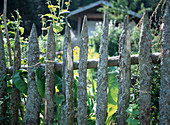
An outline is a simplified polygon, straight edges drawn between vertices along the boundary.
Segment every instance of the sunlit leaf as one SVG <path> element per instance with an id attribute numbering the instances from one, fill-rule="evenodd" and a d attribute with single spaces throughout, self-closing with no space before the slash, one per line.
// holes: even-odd
<path id="1" fill-rule="evenodd" d="M 108 107 L 107 111 L 108 113 L 108 117 L 112 116 L 116 111 L 117 109 L 117 105 L 118 93 L 118 89 L 119 83 L 118 85 L 117 78 L 116 77 L 117 73 L 112 73 L 114 74 L 108 74 L 108 86 L 109 90 L 108 95 Z"/>
<path id="2" fill-rule="evenodd" d="M 20 31 L 21 31 L 21 35 L 23 35 L 24 31 L 24 28 L 23 27 L 19 27 Z"/>
<path id="3" fill-rule="evenodd" d="M 62 31 L 63 30 L 63 26 L 62 28 L 59 24 L 59 26 L 55 25 L 53 25 L 53 30 L 56 34 Z"/>

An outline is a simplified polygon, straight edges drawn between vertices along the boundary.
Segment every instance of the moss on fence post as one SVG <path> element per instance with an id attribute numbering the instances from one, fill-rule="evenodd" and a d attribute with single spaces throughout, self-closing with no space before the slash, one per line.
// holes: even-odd
<path id="1" fill-rule="evenodd" d="M 74 123 L 74 118 L 73 99 L 73 86 L 74 82 L 73 71 L 73 57 L 71 41 L 70 30 L 68 26 L 66 26 L 65 35 L 63 53 L 63 79 L 62 86 L 63 94 L 65 95 L 65 99 L 66 101 L 62 104 L 61 109 L 61 117 L 60 124 L 63 125 L 73 125 Z"/>
<path id="2" fill-rule="evenodd" d="M 147 12 L 145 11 L 144 17 L 142 23 L 140 38 L 139 45 L 139 60 L 140 82 L 139 102 L 139 112 L 140 124 L 143 125 L 148 125 L 150 124 L 151 116 L 151 90 L 152 72 L 152 67 L 151 50 L 151 43 L 152 41 L 151 36 L 150 25 Z"/>
<path id="3" fill-rule="evenodd" d="M 54 121 L 54 105 L 53 98 L 55 91 L 55 69 L 54 71 L 55 63 L 55 51 L 56 47 L 55 38 L 53 31 L 53 27 L 51 23 L 50 25 L 49 32 L 48 31 L 47 48 L 46 56 L 45 73 L 46 80 L 45 83 L 45 119 L 44 124 L 47 125 L 52 125 Z"/>
<path id="4" fill-rule="evenodd" d="M 159 118 L 160 125 L 166 125 L 170 124 L 170 1 L 167 1 L 167 4 L 164 17 L 164 30 L 163 35 L 162 50 L 163 56 L 162 54 L 161 69 L 161 82 L 160 91 L 160 95 L 159 106 L 160 104 L 159 111 L 160 111 Z"/>
<path id="5" fill-rule="evenodd" d="M 10 114 L 11 120 L 10 119 L 11 125 L 17 125 L 18 123 L 19 118 L 18 120 L 18 118 L 20 102 L 20 92 L 16 87 L 14 84 L 14 83 L 13 81 L 11 96 L 11 110 Z M 21 67 L 21 53 L 20 44 L 19 37 L 19 33 L 20 32 L 16 31 L 15 43 L 14 48 L 14 65 L 13 76 L 15 72 L 15 71 L 20 69 Z"/>
<path id="6" fill-rule="evenodd" d="M 0 27 L 0 87 L 1 85 L 0 90 L 0 101 L 4 102 L 0 105 L 0 118 L 5 118 L 1 120 L 0 119 L 0 124 L 3 125 L 7 124 L 6 123 L 6 117 L 7 103 L 7 99 L 6 101 L 5 96 L 7 96 L 7 89 L 6 74 L 7 73 L 6 66 L 6 62 L 4 48 L 4 43 L 1 29 Z"/>
<path id="7" fill-rule="evenodd" d="M 87 125 L 87 83 L 86 79 L 87 75 L 87 67 L 88 51 L 88 31 L 87 20 L 87 16 L 85 16 L 84 19 L 82 29 L 81 36 L 80 51 L 79 70 L 79 78 L 77 88 L 78 105 L 77 110 L 78 117 L 77 120 L 79 125 Z"/>
<path id="8" fill-rule="evenodd" d="M 123 30 L 120 38 L 119 49 L 119 56 L 120 54 L 119 61 L 119 65 L 120 69 L 119 74 L 119 84 L 118 101 L 118 117 L 117 121 L 118 125 L 127 125 L 128 123 L 126 122 L 127 118 L 127 114 L 126 109 L 127 109 L 129 105 L 130 93 L 131 75 L 131 60 L 130 55 L 131 49 L 130 42 L 129 25 L 129 20 L 127 14 L 124 19 L 124 21 Z"/>
<path id="9" fill-rule="evenodd" d="M 105 12 L 104 17 L 103 27 L 103 31 L 100 45 L 99 56 L 98 72 L 97 79 L 97 99 L 96 116 L 96 125 L 104 125 L 107 117 L 107 73 L 108 57 L 108 14 L 109 13 Z"/>
<path id="10" fill-rule="evenodd" d="M 38 125 L 40 122 L 39 113 L 40 115 L 41 107 L 41 98 L 38 91 L 36 83 L 34 70 L 38 68 L 40 66 L 39 61 L 39 54 L 40 54 L 39 50 L 39 46 L 37 36 L 36 26 L 33 24 L 29 39 L 28 48 L 28 78 L 27 87 L 28 89 L 27 94 L 27 98 L 26 111 L 24 121 L 25 125 L 29 125 L 31 124 Z"/>

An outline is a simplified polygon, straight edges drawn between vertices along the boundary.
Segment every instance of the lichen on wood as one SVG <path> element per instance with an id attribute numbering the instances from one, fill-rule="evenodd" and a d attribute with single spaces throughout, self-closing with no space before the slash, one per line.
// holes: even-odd
<path id="1" fill-rule="evenodd" d="M 36 28 L 37 27 L 33 24 L 29 39 L 28 48 L 28 76 L 27 87 L 28 89 L 27 94 L 27 98 L 26 111 L 24 121 L 25 125 L 29 125 L 31 124 L 38 125 L 40 122 L 40 117 L 39 117 L 41 109 L 41 98 L 38 91 L 35 78 L 35 74 L 34 70 L 38 68 L 40 66 L 39 63 L 39 53 L 40 55 L 39 49 L 38 38 Z"/>
<path id="2" fill-rule="evenodd" d="M 55 63 L 55 52 L 56 48 L 55 37 L 53 32 L 53 28 L 52 24 L 50 24 L 49 33 L 48 31 L 47 48 L 46 56 L 45 73 L 46 80 L 45 83 L 45 125 L 52 125 L 54 121 L 54 105 L 53 98 L 55 91 L 55 69 L 54 71 Z"/>
<path id="3" fill-rule="evenodd" d="M 163 33 L 162 50 L 162 54 L 163 52 L 161 63 L 161 79 L 160 94 L 159 107 L 159 121 L 160 125 L 169 125 L 170 123 L 170 1 L 167 1 L 167 3 L 164 18 L 164 29 Z"/>
<path id="4" fill-rule="evenodd" d="M 7 96 L 7 89 L 6 74 L 7 73 L 6 66 L 6 61 L 5 57 L 4 44 L 2 33 L 1 28 L 0 29 L 0 87 L 1 85 L 0 90 L 0 101 L 4 102 L 0 105 L 0 118 L 4 118 L 6 117 L 7 103 L 7 99 L 6 101 L 5 96 Z M 2 125 L 6 124 L 6 119 L 2 119 L 1 121 L 0 119 L 0 124 Z"/>
<path id="5" fill-rule="evenodd" d="M 86 79 L 87 75 L 87 67 L 88 51 L 88 31 L 87 20 L 87 16 L 85 16 L 84 19 L 82 29 L 81 36 L 80 51 L 79 70 L 79 76 L 77 88 L 77 93 L 78 103 L 77 112 L 78 116 L 77 120 L 79 125 L 87 125 L 87 80 L 86 82 L 87 78 Z"/>
<path id="6" fill-rule="evenodd" d="M 106 11 L 104 15 L 103 29 L 101 41 L 100 45 L 99 56 L 98 72 L 97 79 L 97 98 L 96 115 L 96 125 L 104 125 L 107 117 L 107 73 L 108 57 L 108 14 Z"/>
<path id="7" fill-rule="evenodd" d="M 17 125 L 18 123 L 19 108 L 20 104 L 20 92 L 16 87 L 14 84 L 14 83 L 13 81 L 11 96 L 11 109 L 10 113 L 11 117 L 11 125 Z M 20 69 L 21 67 L 21 51 L 20 46 L 19 33 L 20 32 L 16 31 L 15 43 L 14 48 L 14 67 L 13 76 L 15 73 L 15 71 Z"/>
<path id="8" fill-rule="evenodd" d="M 74 115 L 73 102 L 73 86 L 74 82 L 73 71 L 73 56 L 71 40 L 70 30 L 68 26 L 66 26 L 65 38 L 64 40 L 63 57 L 63 80 L 62 84 L 63 88 L 62 89 L 65 95 L 65 100 L 67 100 L 63 103 L 62 108 L 62 113 L 66 115 L 65 116 L 61 116 L 60 124 L 74 125 L 72 124 L 74 124 L 73 120 L 74 118 L 73 113 Z"/>
<path id="9" fill-rule="evenodd" d="M 120 37 L 119 50 L 119 56 L 120 54 L 119 61 L 119 65 L 120 69 L 119 74 L 119 84 L 118 101 L 118 114 L 117 121 L 118 125 L 127 125 L 127 121 L 126 123 L 127 118 L 127 114 L 126 109 L 127 109 L 129 105 L 130 93 L 131 73 L 131 62 L 130 53 L 131 51 L 129 30 L 129 20 L 127 14 L 124 19 L 124 22 L 123 29 L 122 33 Z"/>
<path id="10" fill-rule="evenodd" d="M 145 11 L 144 17 L 142 23 L 140 38 L 139 45 L 139 60 L 140 82 L 139 102 L 139 114 L 140 124 L 143 125 L 148 125 L 150 124 L 151 116 L 151 89 L 152 73 L 152 69 L 151 48 L 151 43 L 152 41 L 151 36 L 150 25 L 147 12 Z"/>

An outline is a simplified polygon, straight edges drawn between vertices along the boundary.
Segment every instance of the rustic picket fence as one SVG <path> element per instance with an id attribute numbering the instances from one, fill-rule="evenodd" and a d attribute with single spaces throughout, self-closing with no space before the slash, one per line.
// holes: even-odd
<path id="1" fill-rule="evenodd" d="M 139 55 L 130 55 L 131 49 L 129 31 L 129 26 L 128 17 L 125 16 L 122 34 L 121 34 L 119 46 L 119 56 L 108 58 L 108 15 L 106 11 L 104 15 L 103 30 L 100 46 L 99 55 L 99 60 L 87 60 L 88 54 L 88 38 L 87 17 L 85 16 L 84 18 L 81 35 L 80 54 L 80 58 L 79 62 L 73 62 L 73 57 L 70 28 L 66 25 L 63 49 L 63 63 L 55 63 L 55 48 L 56 46 L 52 23 L 50 26 L 48 34 L 46 58 L 45 60 L 45 64 L 40 64 L 39 60 L 40 50 L 39 52 L 38 38 L 35 25 L 33 25 L 30 35 L 28 48 L 28 81 L 27 85 L 28 89 L 27 95 L 28 93 L 24 123 L 27 125 L 33 124 L 38 125 L 40 121 L 39 116 L 41 108 L 41 98 L 37 89 L 34 70 L 41 66 L 45 68 L 45 75 L 46 79 L 45 84 L 45 125 L 52 125 L 54 118 L 54 106 L 53 97 L 55 92 L 54 88 L 55 82 L 55 72 L 61 70 L 63 71 L 62 86 L 62 92 L 65 96 L 65 100 L 61 107 L 60 125 L 74 125 L 73 88 L 74 81 L 73 70 L 79 69 L 79 77 L 77 89 L 78 106 L 77 109 L 77 121 L 79 125 L 87 125 L 87 84 L 86 79 L 87 73 L 87 69 L 92 68 L 98 68 L 97 83 L 97 95 L 96 118 L 96 125 L 104 125 L 107 117 L 107 67 L 114 66 L 119 66 L 120 68 L 119 78 L 118 109 L 117 121 L 118 125 L 126 125 L 127 114 L 126 111 L 129 105 L 131 77 L 131 65 L 139 64 L 140 76 L 140 89 L 139 102 L 140 106 L 139 109 L 140 125 L 149 125 L 151 117 L 151 91 L 152 69 L 152 63 L 160 63 L 160 53 L 151 53 L 151 36 L 149 20 L 146 12 L 145 12 L 142 23 L 140 40 L 139 45 Z M 169 57 L 170 37 L 170 5 L 168 2 L 164 18 L 164 29 L 162 45 L 161 76 L 160 99 L 160 116 L 159 114 L 160 125 L 168 125 L 170 118 L 169 112 L 170 96 L 170 74 L 169 67 L 170 61 Z M 14 68 L 6 68 L 2 36 L 0 31 L 0 54 L 1 52 L 0 61 L 0 78 L 2 78 L 3 74 L 15 72 L 17 70 L 21 68 L 21 54 L 19 44 L 19 37 L 17 32 L 16 37 L 14 55 Z M 12 117 L 11 122 L 17 124 L 17 118 L 19 101 L 19 93 L 14 84 L 12 90 L 15 91 L 17 96 L 12 98 L 11 104 L 16 106 L 12 110 L 11 118 Z M 0 90 L 0 95 L 4 96 L 5 87 L 6 82 L 1 80 L 3 86 Z M 2 117 L 5 112 L 1 112 Z"/>

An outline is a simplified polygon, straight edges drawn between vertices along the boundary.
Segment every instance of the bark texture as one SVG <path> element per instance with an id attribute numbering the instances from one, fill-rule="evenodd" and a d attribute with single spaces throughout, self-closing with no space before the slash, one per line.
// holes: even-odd
<path id="1" fill-rule="evenodd" d="M 28 76 L 27 89 L 28 87 L 27 94 L 27 99 L 26 110 L 25 117 L 24 121 L 25 125 L 38 125 L 40 122 L 39 114 L 41 109 L 41 98 L 38 91 L 36 83 L 34 70 L 38 68 L 39 66 L 39 54 L 40 54 L 39 50 L 39 46 L 37 37 L 37 33 L 35 25 L 33 24 L 29 39 L 28 48 Z"/>
<path id="2" fill-rule="evenodd" d="M 68 125 L 72 125 L 74 124 L 73 120 L 74 118 L 73 114 L 74 116 L 73 101 L 73 86 L 74 82 L 73 71 L 73 54 L 72 50 L 71 39 L 70 30 L 68 26 L 67 25 L 66 30 L 64 43 L 63 56 L 63 84 L 62 82 L 63 87 L 63 91 L 65 95 L 66 100 L 67 101 L 63 103 L 62 112 L 62 113 L 66 115 L 60 117 L 62 117 L 61 119 L 61 123 L 59 124 Z"/>
<path id="3" fill-rule="evenodd" d="M 160 125 L 169 125 L 170 123 L 170 1 L 168 1 L 167 4 L 166 11 L 165 9 L 164 22 L 164 30 L 163 35 L 162 52 L 163 52 L 161 66 L 161 79 L 160 94 L 160 98 L 159 103 L 160 107 L 159 111 L 160 109 L 159 119 Z"/>
<path id="4" fill-rule="evenodd" d="M 150 26 L 147 12 L 145 10 L 145 14 L 142 23 L 140 38 L 139 45 L 139 62 L 140 80 L 140 85 L 139 102 L 139 112 L 140 124 L 143 125 L 148 125 L 150 124 L 151 114 L 151 90 L 152 72 L 152 67 L 151 50 L 151 37 Z"/>
<path id="5" fill-rule="evenodd" d="M 65 36 L 63 46 L 63 66 L 61 67 L 63 72 L 62 81 L 62 93 L 63 93 L 65 97 L 65 101 L 62 103 L 61 108 L 60 125 L 65 125 L 66 123 L 66 90 L 65 75 L 66 70 L 67 56 L 67 41 L 71 38 L 67 38 L 69 37 L 69 30 L 67 25 L 65 31 Z"/>
<path id="6" fill-rule="evenodd" d="M 6 62 L 5 57 L 4 46 L 4 42 L 3 40 L 1 28 L 0 29 L 0 101 L 4 102 L 1 104 L 0 105 L 0 118 L 5 118 L 1 120 L 0 119 L 0 124 L 3 125 L 7 124 L 6 123 L 5 120 L 6 122 L 5 116 L 6 118 L 7 103 L 7 99 L 6 101 L 5 96 L 7 96 L 7 90 L 6 92 L 7 87 L 6 76 L 7 71 L 6 68 Z"/>
<path id="7" fill-rule="evenodd" d="M 103 30 L 102 37 L 100 45 L 99 56 L 99 60 L 97 80 L 97 99 L 96 116 L 96 125 L 104 125 L 106 120 L 107 114 L 107 73 L 108 57 L 108 14 L 106 11 L 104 15 Z"/>
<path id="8" fill-rule="evenodd" d="M 53 27 L 51 23 L 50 26 L 48 34 L 47 47 L 46 57 L 45 74 L 46 79 L 45 86 L 45 125 L 52 125 L 54 121 L 54 105 L 53 98 L 55 91 L 55 69 L 54 71 L 55 63 L 55 51 L 56 47 L 55 38 L 53 31 Z"/>
<path id="9" fill-rule="evenodd" d="M 88 30 L 87 21 L 87 17 L 85 16 L 84 18 L 82 30 L 81 35 L 81 42 L 80 51 L 79 70 L 79 78 L 77 87 L 78 91 L 77 89 L 78 104 L 77 111 L 78 117 L 77 121 L 78 119 L 78 124 L 81 125 L 87 125 L 87 83 L 86 79 L 87 75 L 87 67 L 88 51 Z"/>
<path id="10" fill-rule="evenodd" d="M 124 19 L 124 24 L 122 33 L 120 38 L 119 49 L 119 56 L 120 54 L 119 61 L 119 65 L 120 69 L 119 74 L 119 84 L 118 101 L 118 117 L 117 121 L 118 125 L 127 125 L 127 121 L 126 123 L 127 118 L 127 114 L 126 109 L 127 109 L 129 105 L 130 93 L 131 75 L 131 62 L 130 53 L 131 51 L 129 30 L 128 31 L 129 25 L 129 20 L 127 14 Z"/>
<path id="11" fill-rule="evenodd" d="M 19 113 L 20 99 L 20 92 L 13 83 L 12 87 L 11 98 L 11 125 L 18 125 L 18 117 Z M 20 44 L 19 37 L 19 33 L 20 32 L 16 31 L 15 43 L 14 48 L 14 69 L 13 76 L 15 72 L 15 71 L 20 69 L 21 67 L 21 53 Z"/>

